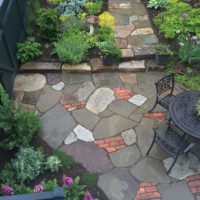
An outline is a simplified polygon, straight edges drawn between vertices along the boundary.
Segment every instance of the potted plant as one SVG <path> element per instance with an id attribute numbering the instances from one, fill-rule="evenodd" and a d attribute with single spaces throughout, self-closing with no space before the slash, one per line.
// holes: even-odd
<path id="1" fill-rule="evenodd" d="M 121 56 L 121 52 L 119 48 L 117 48 L 114 41 L 108 40 L 109 41 L 104 41 L 99 43 L 98 46 L 100 50 L 101 54 L 103 58 L 103 64 L 106 65 L 112 65 L 115 61 L 119 61 L 119 59 Z"/>
<path id="2" fill-rule="evenodd" d="M 157 65 L 166 65 L 169 58 L 169 57 L 173 55 L 173 52 L 170 50 L 169 45 L 158 43 L 160 44 L 157 44 L 155 48 L 156 48 L 156 56 L 155 60 Z"/>

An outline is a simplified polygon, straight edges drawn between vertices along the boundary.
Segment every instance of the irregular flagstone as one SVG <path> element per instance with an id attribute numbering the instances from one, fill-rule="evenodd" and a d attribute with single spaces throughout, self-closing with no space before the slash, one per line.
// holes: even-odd
<path id="1" fill-rule="evenodd" d="M 158 183 L 169 183 L 171 180 L 166 173 L 166 172 L 160 161 L 151 158 L 147 158 L 147 157 L 139 161 L 136 165 L 131 168 L 131 174 L 139 180 L 139 181 L 152 182 L 157 184 Z"/>
<path id="2" fill-rule="evenodd" d="M 141 157 L 140 152 L 137 146 L 135 145 L 133 146 L 127 147 L 117 151 L 109 154 L 110 158 L 112 162 L 115 167 L 128 167 L 134 165 Z"/>
<path id="3" fill-rule="evenodd" d="M 119 64 L 119 70 L 134 71 L 138 71 L 145 70 L 145 65 L 144 60 L 140 61 L 133 61 L 123 62 Z"/>
<path id="4" fill-rule="evenodd" d="M 76 126 L 73 130 L 73 131 L 77 138 L 81 140 L 86 142 L 90 142 L 94 141 L 94 138 L 92 132 L 87 129 L 81 125 L 80 124 Z"/>
<path id="5" fill-rule="evenodd" d="M 115 42 L 117 47 L 122 49 L 127 48 L 127 44 L 128 44 L 127 40 L 122 38 L 115 38 Z"/>
<path id="6" fill-rule="evenodd" d="M 14 90 L 17 91 L 22 91 L 29 92 L 36 91 L 41 89 L 45 86 L 46 80 L 45 76 L 40 74 L 18 74 L 15 79 L 14 84 Z"/>
<path id="7" fill-rule="evenodd" d="M 95 87 L 92 82 L 86 82 L 84 83 L 83 83 L 80 87 L 77 92 L 78 99 L 79 101 L 83 101 L 87 99 L 95 89 Z"/>
<path id="8" fill-rule="evenodd" d="M 100 117 L 91 112 L 86 109 L 80 109 L 82 110 L 77 110 L 72 112 L 73 118 L 79 123 L 85 127 L 90 130 L 93 130 L 94 127 L 100 119 Z"/>
<path id="9" fill-rule="evenodd" d="M 109 172 L 100 176 L 99 178 L 98 185 L 104 192 L 110 200 L 131 200 L 136 194 L 136 193 L 139 183 L 134 177 L 132 177 L 128 170 L 123 168 L 116 168 Z"/>
<path id="10" fill-rule="evenodd" d="M 130 58 L 134 57 L 134 53 L 133 53 L 132 49 L 128 48 L 124 49 L 121 49 L 121 58 Z"/>
<path id="11" fill-rule="evenodd" d="M 58 91 L 62 90 L 64 88 L 65 84 L 62 82 L 60 82 L 52 86 L 52 88 Z"/>
<path id="12" fill-rule="evenodd" d="M 81 63 L 79 64 L 73 64 L 75 65 L 69 64 L 63 64 L 62 66 L 62 70 L 65 72 L 83 72 L 81 73 L 85 72 L 88 73 L 86 72 L 91 72 L 90 64 L 89 66 L 88 63 Z"/>
<path id="13" fill-rule="evenodd" d="M 154 32 L 152 28 L 140 28 L 135 30 L 130 34 L 133 35 L 143 35 L 155 33 Z"/>
<path id="14" fill-rule="evenodd" d="M 135 9 L 132 10 L 132 14 L 134 15 L 137 15 L 142 17 L 147 14 L 146 8 L 144 6 L 141 2 L 134 1 L 136 2 L 132 3 L 132 7 Z"/>
<path id="15" fill-rule="evenodd" d="M 102 87 L 102 88 L 97 89 L 93 94 L 88 100 L 88 103 L 86 104 L 86 108 L 92 112 L 96 114 L 97 114 L 104 111 L 109 104 L 114 100 L 115 100 L 114 93 L 111 89 Z"/>
<path id="16" fill-rule="evenodd" d="M 73 73 L 62 73 L 62 81 L 66 84 L 70 84 L 68 85 L 82 83 L 89 81 L 91 81 L 91 75 L 89 74 Z"/>
<path id="17" fill-rule="evenodd" d="M 54 85 L 60 82 L 61 80 L 61 73 L 47 73 L 46 75 L 47 83 L 50 85 Z"/>
<path id="18" fill-rule="evenodd" d="M 76 136 L 73 131 L 66 137 L 65 141 L 64 139 L 64 144 L 68 145 L 72 143 L 77 141 L 78 140 Z"/>
<path id="19" fill-rule="evenodd" d="M 125 130 L 132 128 L 137 125 L 136 123 L 130 120 L 119 115 L 116 114 L 109 117 L 101 119 L 98 123 L 94 129 L 93 134 L 95 139 L 100 139 L 108 137 L 111 137 L 116 135 L 120 133 Z"/>
<path id="20" fill-rule="evenodd" d="M 156 35 L 154 34 L 149 34 L 142 37 L 142 44 L 157 44 L 158 43 L 158 39 Z"/>
<path id="21" fill-rule="evenodd" d="M 123 83 L 132 84 L 130 85 L 134 84 L 133 85 L 137 84 L 136 74 L 134 73 L 120 73 L 119 76 Z"/>
<path id="22" fill-rule="evenodd" d="M 137 44 L 139 45 L 134 45 L 132 46 L 133 52 L 136 58 L 144 58 L 142 57 L 146 56 L 144 57 L 149 56 L 155 55 L 156 51 L 155 50 L 155 44 L 148 44 L 142 45 L 144 44 Z"/>
<path id="23" fill-rule="evenodd" d="M 24 95 L 22 101 L 23 103 L 28 104 L 36 105 L 37 102 L 41 93 L 41 90 L 37 90 L 39 91 L 28 92 L 24 92 Z"/>
<path id="24" fill-rule="evenodd" d="M 113 112 L 107 109 L 102 112 L 98 114 L 100 115 L 99 116 L 102 118 L 108 117 L 114 114 Z"/>
<path id="25" fill-rule="evenodd" d="M 130 119 L 134 121 L 139 123 L 141 120 L 143 116 L 142 114 L 138 114 L 134 112 L 129 116 Z"/>
<path id="26" fill-rule="evenodd" d="M 137 107 L 138 106 L 133 105 L 130 103 L 126 101 L 120 100 L 116 100 L 114 101 L 109 105 L 108 109 L 115 113 L 119 114 L 125 117 L 128 117 Z"/>
<path id="27" fill-rule="evenodd" d="M 128 24 L 130 25 L 119 26 L 115 26 L 115 37 L 118 38 L 116 37 L 121 38 L 125 38 L 129 36 L 133 31 L 135 28 L 133 24 Z"/>
<path id="28" fill-rule="evenodd" d="M 49 110 L 41 117 L 42 127 L 40 135 L 42 139 L 48 143 L 49 145 L 55 149 L 59 147 L 67 136 L 69 135 L 75 126 L 76 124 L 72 117 L 71 116 L 68 111 L 67 111 L 59 104 L 56 105 L 56 106 Z"/>
<path id="29" fill-rule="evenodd" d="M 76 161 L 80 163 L 89 171 L 94 173 L 98 172 L 99 173 L 103 173 L 108 171 L 112 169 L 113 168 L 112 164 L 109 159 L 105 150 L 99 148 L 96 144 L 92 143 L 89 143 L 81 141 L 77 141 L 69 145 L 64 145 L 59 148 L 68 155 L 72 156 Z"/>
<path id="30" fill-rule="evenodd" d="M 135 131 L 132 129 L 128 129 L 130 130 L 123 131 L 121 134 L 122 137 L 126 145 L 131 145 L 135 143 L 137 139 Z"/>
<path id="31" fill-rule="evenodd" d="M 135 95 L 127 101 L 129 101 L 129 102 L 134 104 L 138 106 L 140 106 L 144 103 L 146 102 L 147 98 L 141 95 Z"/>
<path id="32" fill-rule="evenodd" d="M 59 101 L 61 97 L 61 92 L 57 91 L 56 91 L 50 87 L 51 86 L 46 85 L 41 93 L 41 94 L 37 102 L 36 107 L 40 112 L 44 112 L 46 111 L 57 104 Z"/>
<path id="33" fill-rule="evenodd" d="M 163 200 L 194 200 L 194 198 L 191 193 L 189 189 L 188 188 L 187 184 L 183 181 L 182 182 L 178 182 L 170 184 L 162 184 L 158 185 L 158 188 L 161 194 L 161 196 Z"/>

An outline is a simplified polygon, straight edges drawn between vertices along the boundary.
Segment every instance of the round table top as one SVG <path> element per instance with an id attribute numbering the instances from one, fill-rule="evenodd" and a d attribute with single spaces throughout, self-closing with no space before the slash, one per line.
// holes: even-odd
<path id="1" fill-rule="evenodd" d="M 200 139 L 200 117 L 199 119 L 196 115 L 196 105 L 198 100 L 200 100 L 200 91 L 186 91 L 176 95 L 172 102 L 170 103 L 169 112 L 170 116 L 173 121 L 181 130 L 190 135 L 196 138 Z"/>

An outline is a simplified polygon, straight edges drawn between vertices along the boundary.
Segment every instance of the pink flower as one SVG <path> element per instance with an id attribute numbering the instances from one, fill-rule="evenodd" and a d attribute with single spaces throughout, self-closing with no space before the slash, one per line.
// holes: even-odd
<path id="1" fill-rule="evenodd" d="M 34 191 L 35 192 L 41 192 L 45 189 L 44 188 L 42 184 L 37 184 L 36 186 L 35 184 Z"/>
<path id="2" fill-rule="evenodd" d="M 67 186 L 67 187 L 71 187 L 73 184 L 73 179 L 71 177 L 63 176 L 63 184 Z"/>
<path id="3" fill-rule="evenodd" d="M 84 195 L 84 200 L 93 200 L 93 198 L 90 192 L 86 192 L 85 197 Z"/>
<path id="4" fill-rule="evenodd" d="M 193 41 L 198 39 L 197 36 L 193 36 L 192 35 L 191 40 L 193 40 Z"/>
<path id="5" fill-rule="evenodd" d="M 4 195 L 10 195 L 15 194 L 13 192 L 13 188 L 6 184 L 2 184 L 1 186 L 1 190 Z"/>

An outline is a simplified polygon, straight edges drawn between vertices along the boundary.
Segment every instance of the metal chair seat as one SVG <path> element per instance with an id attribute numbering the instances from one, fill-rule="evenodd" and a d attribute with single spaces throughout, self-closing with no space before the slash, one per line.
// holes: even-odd
<path id="1" fill-rule="evenodd" d="M 169 108 L 170 103 L 174 98 L 175 97 L 172 93 L 172 95 L 168 95 L 159 100 L 158 101 L 159 104 L 168 110 Z"/>

